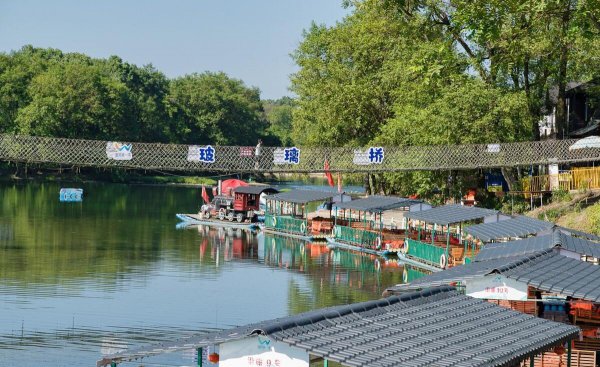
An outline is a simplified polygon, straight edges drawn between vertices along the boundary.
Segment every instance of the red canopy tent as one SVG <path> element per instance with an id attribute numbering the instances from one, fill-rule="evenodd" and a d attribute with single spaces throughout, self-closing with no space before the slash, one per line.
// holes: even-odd
<path id="1" fill-rule="evenodd" d="M 236 179 L 230 179 L 222 181 L 221 186 L 221 194 L 224 195 L 228 196 L 232 196 L 232 190 L 240 186 L 249 186 L 247 185 L 249 184 L 244 181 Z"/>

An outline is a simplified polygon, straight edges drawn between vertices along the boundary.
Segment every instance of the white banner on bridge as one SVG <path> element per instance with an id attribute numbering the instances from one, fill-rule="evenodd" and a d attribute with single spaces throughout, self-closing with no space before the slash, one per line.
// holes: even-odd
<path id="1" fill-rule="evenodd" d="M 205 146 L 190 146 L 188 149 L 187 161 L 191 162 L 214 163 L 216 158 L 216 150 L 210 145 Z"/>
<path id="2" fill-rule="evenodd" d="M 354 152 L 353 163 L 357 165 L 362 165 L 379 164 L 383 163 L 385 156 L 385 152 L 383 147 L 370 147 L 364 151 L 360 149 L 355 149 Z"/>
<path id="3" fill-rule="evenodd" d="M 289 346 L 284 343 L 278 343 L 266 337 L 258 336 L 224 343 L 219 346 L 219 352 L 220 358 L 219 367 L 309 367 L 309 354 L 303 350 Z"/>
<path id="4" fill-rule="evenodd" d="M 106 154 L 109 159 L 118 160 L 132 160 L 132 144 L 126 144 L 118 142 L 107 142 L 106 149 Z"/>
<path id="5" fill-rule="evenodd" d="M 510 279 L 509 279 L 502 275 L 493 274 L 484 277 L 470 280 L 467 281 L 466 288 L 466 294 L 474 298 L 485 299 L 510 300 L 520 301 L 528 299 L 527 288 L 527 284 Z"/>
<path id="6" fill-rule="evenodd" d="M 289 148 L 278 148 L 274 150 L 273 157 L 273 163 L 277 165 L 282 164 L 299 164 L 300 160 L 300 149 L 295 147 Z"/>

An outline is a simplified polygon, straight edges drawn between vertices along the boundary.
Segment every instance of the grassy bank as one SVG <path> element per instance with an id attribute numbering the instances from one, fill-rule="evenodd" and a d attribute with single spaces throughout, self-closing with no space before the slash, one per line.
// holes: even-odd
<path id="1" fill-rule="evenodd" d="M 599 235 L 600 235 L 600 191 L 585 191 L 587 192 L 568 193 L 562 192 L 553 194 L 552 202 L 544 206 L 529 212 L 527 215 L 538 219 L 551 221 L 561 226 Z"/>

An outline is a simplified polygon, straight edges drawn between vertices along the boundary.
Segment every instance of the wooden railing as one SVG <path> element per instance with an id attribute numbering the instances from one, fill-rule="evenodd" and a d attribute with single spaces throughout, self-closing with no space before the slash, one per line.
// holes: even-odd
<path id="1" fill-rule="evenodd" d="M 572 170 L 562 173 L 551 175 L 530 176 L 522 179 L 522 187 L 524 192 L 533 192 L 537 193 L 542 192 L 547 192 L 559 189 L 562 190 L 567 190 L 600 189 L 600 167 L 592 167 L 588 168 L 573 168 Z"/>

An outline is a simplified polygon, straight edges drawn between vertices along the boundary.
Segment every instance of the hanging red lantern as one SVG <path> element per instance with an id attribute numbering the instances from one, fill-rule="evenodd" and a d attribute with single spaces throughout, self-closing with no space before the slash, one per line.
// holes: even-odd
<path id="1" fill-rule="evenodd" d="M 564 346 L 560 345 L 559 345 L 555 347 L 554 346 L 553 350 L 555 354 L 559 355 L 559 356 L 564 354 L 565 353 L 565 349 Z"/>
<path id="2" fill-rule="evenodd" d="M 214 352 L 208 355 L 208 361 L 212 363 L 218 363 L 219 361 L 219 354 Z"/>

